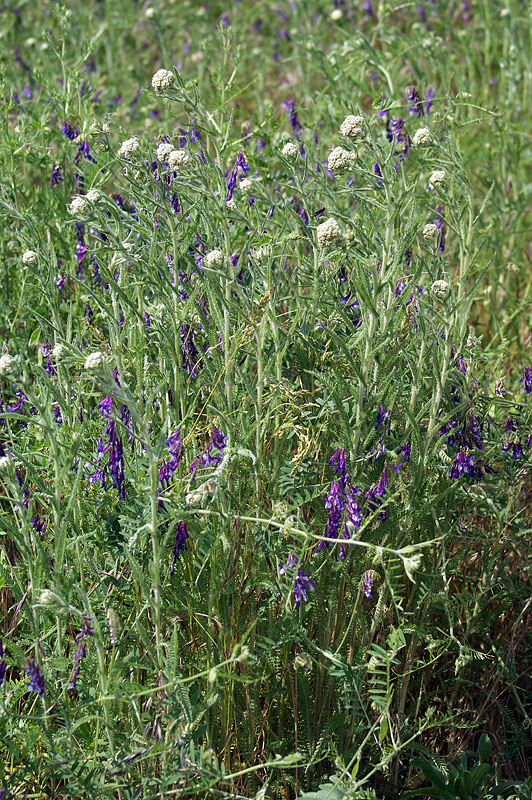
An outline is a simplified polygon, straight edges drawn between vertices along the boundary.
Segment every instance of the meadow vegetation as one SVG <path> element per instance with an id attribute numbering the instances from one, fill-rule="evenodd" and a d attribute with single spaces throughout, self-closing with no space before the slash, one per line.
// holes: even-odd
<path id="1" fill-rule="evenodd" d="M 530 226 L 532 4 L 515 0 L 433 0 L 418 3 L 298 0 L 271 2 L 71 2 L 5 0 L 0 11 L 0 276 L 0 604 L 0 798 L 258 798 L 325 800 L 426 796 L 462 800 L 501 796 L 530 800 L 531 740 L 532 256 Z"/>

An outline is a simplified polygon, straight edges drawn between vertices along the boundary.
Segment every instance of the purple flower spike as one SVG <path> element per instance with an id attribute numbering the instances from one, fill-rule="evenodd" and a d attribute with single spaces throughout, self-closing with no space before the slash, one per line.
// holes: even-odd
<path id="1" fill-rule="evenodd" d="M 182 459 L 184 454 L 184 448 L 182 440 L 180 436 L 180 427 L 167 438 L 167 444 L 170 456 L 163 463 L 160 468 L 159 477 L 162 491 L 169 486 L 173 475 Z"/>
<path id="2" fill-rule="evenodd" d="M 77 647 L 73 657 L 73 668 L 68 689 L 75 689 L 81 666 L 80 662 L 86 655 L 86 644 L 88 637 L 93 636 L 94 630 L 90 623 L 94 620 L 86 614 L 83 614 L 79 633 L 76 638 Z"/>
<path id="3" fill-rule="evenodd" d="M 52 189 L 60 182 L 64 180 L 61 174 L 59 165 L 55 162 L 52 169 L 50 185 Z"/>
<path id="4" fill-rule="evenodd" d="M 1 638 L 0 641 L 0 687 L 5 679 L 6 670 L 7 664 L 6 666 L 6 661 L 4 656 L 3 643 Z"/>
<path id="5" fill-rule="evenodd" d="M 308 599 L 307 591 L 315 591 L 314 586 L 314 581 L 308 579 L 308 575 L 302 572 L 300 567 L 298 567 L 298 558 L 292 554 L 289 554 L 286 564 L 279 564 L 279 571 L 281 575 L 287 574 L 293 582 L 294 595 L 296 603 L 296 607 L 300 607 L 302 600 L 307 601 Z"/>
<path id="6" fill-rule="evenodd" d="M 332 481 L 329 494 L 325 500 L 325 505 L 329 512 L 328 519 L 322 540 L 319 543 L 316 550 L 317 553 L 324 547 L 328 549 L 333 539 L 337 538 L 337 536 L 345 503 L 344 494 L 340 494 L 340 483 L 337 481 Z"/>
<path id="7" fill-rule="evenodd" d="M 28 691 L 36 693 L 43 699 L 45 694 L 44 678 L 38 666 L 32 658 L 26 660 L 26 664 L 23 664 L 23 668 L 28 678 L 28 685 L 27 687 Z"/>
<path id="8" fill-rule="evenodd" d="M 373 573 L 371 571 L 367 571 L 364 575 L 362 583 L 362 589 L 364 594 L 367 598 L 371 598 L 372 596 L 373 583 L 374 583 Z"/>
<path id="9" fill-rule="evenodd" d="M 173 577 L 176 563 L 179 558 L 181 553 L 187 551 L 187 543 L 188 535 L 187 526 L 185 521 L 180 521 L 177 526 L 176 535 L 173 551 L 173 562 L 171 566 L 170 573 L 171 577 Z"/>
<path id="10" fill-rule="evenodd" d="M 526 394 L 530 394 L 532 391 L 532 366 L 530 367 L 524 367 L 523 377 L 519 380 L 519 384 L 521 384 Z"/>

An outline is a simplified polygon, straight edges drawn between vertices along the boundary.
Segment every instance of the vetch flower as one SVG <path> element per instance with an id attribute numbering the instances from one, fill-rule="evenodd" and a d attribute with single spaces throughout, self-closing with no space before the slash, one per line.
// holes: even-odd
<path id="1" fill-rule="evenodd" d="M 522 385 L 524 390 L 527 395 L 532 392 L 532 366 L 530 367 L 525 367 L 524 369 L 522 378 L 519 380 L 519 384 Z"/>
<path id="2" fill-rule="evenodd" d="M 293 583 L 294 595 L 297 607 L 299 608 L 302 600 L 307 601 L 308 599 L 307 591 L 315 591 L 314 586 L 315 582 L 309 579 L 307 574 L 303 573 L 298 565 L 298 558 L 290 553 L 288 558 L 286 564 L 279 564 L 279 571 L 281 575 L 286 575 Z"/>
<path id="3" fill-rule="evenodd" d="M 27 687 L 28 691 L 36 693 L 43 699 L 45 694 L 44 678 L 38 666 L 32 657 L 23 662 L 23 668 L 28 678 L 28 683 Z"/>
<path id="4" fill-rule="evenodd" d="M 170 571 L 170 576 L 173 577 L 176 563 L 179 558 L 181 553 L 187 551 L 187 543 L 188 535 L 187 526 L 185 521 L 179 521 L 177 528 L 173 551 L 173 560 Z"/>
<path id="5" fill-rule="evenodd" d="M 82 617 L 80 630 L 76 638 L 76 643 L 77 647 L 73 656 L 73 668 L 68 689 L 75 689 L 81 666 L 80 662 L 86 655 L 86 643 L 88 638 L 93 635 L 94 631 L 90 623 L 93 621 L 85 612 Z"/>
<path id="6" fill-rule="evenodd" d="M 159 471 L 159 478 L 161 486 L 163 490 L 169 486 L 173 475 L 182 459 L 184 454 L 184 447 L 179 428 L 169 435 L 166 442 L 169 452 L 169 457 L 162 464 Z"/>
<path id="7" fill-rule="evenodd" d="M 6 667 L 6 661 L 4 655 L 3 643 L 0 637 L 0 687 L 5 679 Z"/>
<path id="8" fill-rule="evenodd" d="M 348 115 L 344 120 L 340 126 L 340 133 L 347 138 L 355 141 L 364 135 L 364 128 L 365 124 L 364 117 L 357 115 Z"/>
<path id="9" fill-rule="evenodd" d="M 50 186 L 52 189 L 60 182 L 64 180 L 61 174 L 59 165 L 56 163 L 54 163 L 51 174 Z"/>
<path id="10" fill-rule="evenodd" d="M 343 234 L 337 222 L 334 218 L 330 218 L 317 226 L 317 241 L 319 247 L 330 248 L 337 244 L 343 243 Z"/>
<path id="11" fill-rule="evenodd" d="M 170 88 L 174 82 L 174 75 L 171 71 L 164 69 L 159 69 L 153 76 L 151 81 L 152 87 L 157 94 L 160 94 Z"/>
<path id="12" fill-rule="evenodd" d="M 374 580 L 372 571 L 367 571 L 363 577 L 362 584 L 362 588 L 364 595 L 368 598 L 372 598 L 372 592 Z"/>
<path id="13" fill-rule="evenodd" d="M 316 549 L 317 553 L 324 547 L 328 549 L 332 540 L 338 538 L 338 532 L 345 503 L 345 495 L 340 489 L 340 483 L 337 481 L 332 481 L 329 494 L 325 499 L 325 506 L 328 510 L 328 518 L 323 536 Z"/>

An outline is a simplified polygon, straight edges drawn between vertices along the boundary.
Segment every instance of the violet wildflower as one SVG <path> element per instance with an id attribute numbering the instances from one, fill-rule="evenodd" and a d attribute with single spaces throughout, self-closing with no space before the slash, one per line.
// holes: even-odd
<path id="1" fill-rule="evenodd" d="M 299 121 L 295 109 L 295 100 L 291 98 L 291 100 L 283 102 L 283 106 L 286 110 L 289 117 L 293 132 L 296 139 L 300 139 L 301 134 L 303 127 Z"/>
<path id="2" fill-rule="evenodd" d="M 476 456 L 471 451 L 466 448 L 461 448 L 458 453 L 449 473 L 450 478 L 456 479 L 464 475 L 468 475 L 473 478 L 480 478 L 480 471 L 476 463 Z"/>
<path id="3" fill-rule="evenodd" d="M 336 448 L 332 457 L 328 462 L 329 466 L 334 466 L 335 474 L 340 474 L 340 486 L 344 490 L 350 475 L 347 471 L 345 456 L 345 449 Z"/>
<path id="4" fill-rule="evenodd" d="M 160 467 L 159 476 L 160 483 L 163 490 L 169 486 L 173 475 L 175 472 L 184 455 L 184 447 L 180 432 L 180 427 L 170 435 L 166 441 L 169 452 L 169 456 Z"/>
<path id="5" fill-rule="evenodd" d="M 525 367 L 524 369 L 522 378 L 519 381 L 519 383 L 523 388 L 526 394 L 530 394 L 532 391 L 532 366 L 530 367 Z"/>
<path id="6" fill-rule="evenodd" d="M 279 564 L 279 571 L 281 575 L 287 575 L 293 583 L 294 596 L 296 603 L 296 607 L 300 607 L 302 600 L 307 601 L 308 599 L 307 591 L 315 591 L 314 586 L 315 582 L 309 579 L 307 574 L 303 573 L 298 565 L 299 561 L 297 557 L 290 553 L 288 558 L 286 564 Z"/>
<path id="7" fill-rule="evenodd" d="M 414 115 L 420 119 L 424 114 L 423 102 L 421 97 L 415 86 L 411 85 L 405 88 L 408 100 L 410 104 L 410 116 Z"/>
<path id="8" fill-rule="evenodd" d="M 380 167 L 378 163 L 375 163 L 373 168 L 374 170 L 375 175 L 378 176 L 379 180 L 377 180 L 377 186 L 379 187 L 383 187 L 384 185 L 383 181 L 381 180 L 382 176 L 382 173 Z"/>
<path id="9" fill-rule="evenodd" d="M 440 234 L 439 243 L 439 253 L 444 252 L 445 248 L 445 228 L 443 214 L 443 204 L 438 204 L 435 215 L 434 220 L 436 227 Z"/>
<path id="10" fill-rule="evenodd" d="M 68 121 L 63 121 L 61 129 L 61 133 L 67 138 L 73 142 L 78 136 L 80 132 L 78 128 L 74 128 Z"/>
<path id="11" fill-rule="evenodd" d="M 23 668 L 28 678 L 28 683 L 27 687 L 28 691 L 36 693 L 43 699 L 45 694 L 44 678 L 37 664 L 33 658 L 28 658 L 23 665 Z"/>
<path id="12" fill-rule="evenodd" d="M 187 543 L 188 535 L 187 526 L 185 521 L 180 521 L 177 526 L 176 535 L 173 551 L 173 560 L 170 571 L 170 576 L 173 577 L 176 563 L 179 558 L 181 553 L 187 551 Z"/>
<path id="13" fill-rule="evenodd" d="M 234 189 L 236 185 L 236 180 L 239 168 L 243 177 L 250 169 L 250 168 L 246 161 L 245 152 L 241 151 L 238 155 L 234 166 L 231 172 L 227 182 L 228 194 L 226 200 L 227 201 L 232 199 Z"/>
<path id="14" fill-rule="evenodd" d="M 78 147 L 78 151 L 74 159 L 75 164 L 79 164 L 82 158 L 97 164 L 96 159 L 91 156 L 90 151 L 89 145 L 87 141 L 81 141 Z"/>
<path id="15" fill-rule="evenodd" d="M 194 340 L 194 332 L 192 328 L 189 324 L 183 324 L 181 328 L 182 363 L 182 369 L 187 372 L 194 378 L 198 376 L 203 361 L 198 357 L 198 352 Z"/>
<path id="16" fill-rule="evenodd" d="M 204 450 L 192 463 L 189 470 L 192 476 L 194 481 L 198 468 L 206 469 L 211 466 L 216 467 L 221 463 L 228 438 L 213 424 L 207 446 Z"/>
<path id="17" fill-rule="evenodd" d="M 58 272 L 56 280 L 57 287 L 60 292 L 62 291 L 66 284 L 66 278 L 60 273 L 62 272 Z"/>
<path id="18" fill-rule="evenodd" d="M 367 571 L 363 576 L 362 585 L 362 589 L 364 594 L 367 598 L 371 598 L 372 596 L 373 583 L 374 583 L 373 573 L 371 571 Z"/>
<path id="19" fill-rule="evenodd" d="M 426 96 L 425 105 L 426 115 L 430 115 L 433 104 L 432 101 L 436 93 L 435 89 L 431 87 L 428 88 Z"/>
<path id="20" fill-rule="evenodd" d="M 38 517 L 39 516 L 35 516 L 31 519 L 30 523 L 35 530 L 41 538 L 43 538 L 46 530 L 45 521 Z"/>
<path id="21" fill-rule="evenodd" d="M 51 178 L 50 185 L 52 189 L 60 182 L 63 181 L 63 177 L 62 177 L 59 165 L 56 163 L 54 163 L 51 174 Z"/>
<path id="22" fill-rule="evenodd" d="M 93 636 L 94 632 L 93 628 L 90 623 L 93 621 L 87 614 L 83 614 L 81 622 L 80 630 L 76 638 L 76 643 L 77 647 L 73 657 L 73 668 L 70 679 L 69 689 L 75 689 L 81 666 L 80 662 L 86 655 L 86 643 L 89 636 Z"/>
<path id="23" fill-rule="evenodd" d="M 317 553 L 324 547 L 328 549 L 333 540 L 337 538 L 343 510 L 345 506 L 345 495 L 340 489 L 340 483 L 337 481 L 332 481 L 329 494 L 325 499 L 325 506 L 328 510 L 328 518 L 323 536 L 316 549 Z"/>
<path id="24" fill-rule="evenodd" d="M 6 670 L 6 666 L 7 668 L 4 652 L 2 639 L 0 637 L 0 687 L 5 679 Z"/>

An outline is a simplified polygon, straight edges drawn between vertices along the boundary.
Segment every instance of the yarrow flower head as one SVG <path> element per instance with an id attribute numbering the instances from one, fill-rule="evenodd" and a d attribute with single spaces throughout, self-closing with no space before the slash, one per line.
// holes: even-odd
<path id="1" fill-rule="evenodd" d="M 87 212 L 88 203 L 85 197 L 79 195 L 73 198 L 69 206 L 69 213 L 74 216 L 82 216 Z"/>
<path id="2" fill-rule="evenodd" d="M 361 138 L 364 134 L 364 128 L 365 124 L 364 117 L 357 115 L 348 115 L 341 124 L 340 129 L 340 133 L 344 136 L 354 141 Z"/>
<path id="3" fill-rule="evenodd" d="M 171 143 L 163 141 L 158 144 L 157 149 L 157 158 L 161 161 L 166 161 L 170 153 L 174 151 L 174 147 Z"/>
<path id="4" fill-rule="evenodd" d="M 441 302 L 443 302 L 448 299 L 451 290 L 449 284 L 444 280 L 438 280 L 433 283 L 431 287 L 431 291 L 435 298 Z"/>
<path id="5" fill-rule="evenodd" d="M 166 160 L 170 168 L 174 171 L 178 172 L 183 170 L 189 165 L 191 160 L 189 155 L 186 151 L 173 149 L 168 155 Z"/>
<path id="6" fill-rule="evenodd" d="M 124 141 L 118 151 L 118 157 L 125 159 L 130 159 L 133 154 L 139 150 L 140 146 L 140 139 L 136 136 L 134 136 Z"/>
<path id="7" fill-rule="evenodd" d="M 339 147 L 335 147 L 328 156 L 328 168 L 334 173 L 341 175 L 354 168 L 356 160 L 356 154 Z"/>
<path id="8" fill-rule="evenodd" d="M 100 198 L 100 192 L 96 189 L 90 189 L 85 196 L 88 201 L 92 203 L 97 203 Z"/>
<path id="9" fill-rule="evenodd" d="M 444 189 L 447 184 L 447 176 L 444 170 L 435 170 L 431 175 L 429 181 L 429 185 L 435 188 L 440 189 Z"/>
<path id="10" fill-rule="evenodd" d="M 164 69 L 159 69 L 153 76 L 151 81 L 152 87 L 157 94 L 160 94 L 167 90 L 174 82 L 174 75 L 171 71 Z"/>
<path id="11" fill-rule="evenodd" d="M 432 223 L 427 223 L 424 227 L 422 231 L 422 235 L 424 239 L 428 242 L 433 241 L 437 236 L 439 231 L 437 225 Z"/>
<path id="12" fill-rule="evenodd" d="M 343 243 L 343 234 L 337 222 L 334 218 L 330 218 L 317 226 L 317 238 L 318 246 L 325 248 L 330 248 L 337 244 Z"/>
<path id="13" fill-rule="evenodd" d="M 293 142 L 286 142 L 281 151 L 283 157 L 290 161 L 295 160 L 299 157 L 299 149 L 298 145 Z"/>
<path id="14" fill-rule="evenodd" d="M 296 605 L 299 609 L 302 600 L 307 601 L 308 599 L 307 591 L 315 591 L 314 584 L 315 582 L 309 579 L 307 574 L 303 573 L 298 565 L 298 559 L 294 554 L 289 554 L 286 564 L 279 564 L 279 571 L 281 575 L 286 575 L 293 583 L 294 596 Z"/>
<path id="15" fill-rule="evenodd" d="M 204 259 L 204 263 L 207 268 L 212 268 L 221 267 L 224 262 L 224 255 L 222 251 L 218 249 L 214 249 L 205 255 Z"/>
<path id="16" fill-rule="evenodd" d="M 428 147 L 432 141 L 430 129 L 426 128 L 421 128 L 416 131 L 412 139 L 413 145 L 417 147 Z"/>
<path id="17" fill-rule="evenodd" d="M 89 370 L 95 370 L 100 369 L 106 364 L 106 359 L 105 354 L 99 351 L 97 351 L 88 355 L 84 365 L 84 369 Z"/>
<path id="18" fill-rule="evenodd" d="M 0 358 L 0 376 L 12 374 L 14 372 L 15 364 L 15 360 L 9 353 L 4 353 Z"/>
<path id="19" fill-rule="evenodd" d="M 36 264 L 38 260 L 38 256 L 36 252 L 32 250 L 28 250 L 23 253 L 22 258 L 22 262 L 27 265 L 32 265 Z"/>

